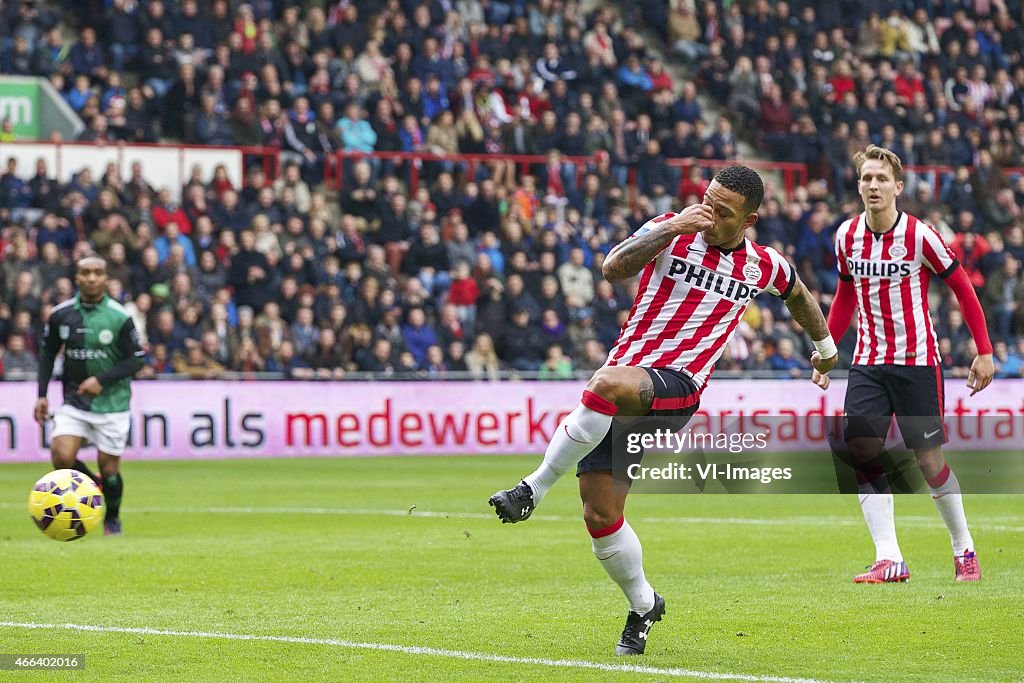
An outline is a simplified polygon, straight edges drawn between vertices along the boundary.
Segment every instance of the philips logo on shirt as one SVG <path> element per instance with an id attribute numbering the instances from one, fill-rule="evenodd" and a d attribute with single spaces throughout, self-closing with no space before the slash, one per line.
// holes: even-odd
<path id="1" fill-rule="evenodd" d="M 707 292 L 717 294 L 727 299 L 744 304 L 761 293 L 758 288 L 725 276 L 695 264 L 674 257 L 668 272 L 668 276 L 680 279 L 685 283 Z"/>
<path id="2" fill-rule="evenodd" d="M 911 276 L 911 263 L 904 261 L 881 261 L 847 258 L 847 266 L 851 275 L 855 277 L 870 277 L 886 279 L 899 279 Z"/>

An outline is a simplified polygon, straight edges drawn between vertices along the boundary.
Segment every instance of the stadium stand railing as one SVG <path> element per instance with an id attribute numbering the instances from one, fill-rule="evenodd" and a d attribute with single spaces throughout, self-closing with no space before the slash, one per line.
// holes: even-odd
<path id="1" fill-rule="evenodd" d="M 96 177 L 101 177 L 107 165 L 112 163 L 117 166 L 123 178 L 128 179 L 133 162 L 140 162 L 148 180 L 156 186 L 167 187 L 176 195 L 188 180 L 193 167 L 198 164 L 203 167 L 204 177 L 210 176 L 217 165 L 225 165 L 233 184 L 239 188 L 244 180 L 246 163 L 263 163 L 265 169 L 278 170 L 278 150 L 262 148 L 134 143 L 99 144 L 92 142 L 64 141 L 0 141 L 0 158 L 5 162 L 12 157 L 18 160 L 18 175 L 26 179 L 35 173 L 37 159 L 46 161 L 48 174 L 62 184 L 68 182 L 84 168 L 89 167 Z"/>
<path id="2" fill-rule="evenodd" d="M 945 165 L 905 165 L 904 170 L 905 174 L 914 174 L 919 178 L 927 180 L 931 186 L 932 197 L 941 197 L 944 186 L 956 173 L 957 167 Z M 999 170 L 1012 184 L 1019 177 L 1024 176 L 1024 167 L 1017 167 L 999 166 Z M 972 172 L 976 169 L 971 165 L 968 169 Z"/>
<path id="3" fill-rule="evenodd" d="M 346 159 L 368 159 L 389 160 L 395 162 L 447 162 L 466 165 L 465 170 L 468 177 L 473 177 L 479 165 L 496 162 L 511 162 L 515 167 L 519 178 L 530 173 L 531 167 L 545 165 L 549 159 L 543 155 L 506 155 L 472 154 L 444 155 L 415 152 L 336 152 L 325 159 L 325 183 L 336 189 L 343 187 L 343 175 L 340 171 Z M 792 199 L 795 189 L 807 183 L 808 171 L 806 164 L 789 162 L 759 161 L 745 161 L 745 165 L 760 171 L 779 173 L 787 199 Z M 709 173 L 736 162 L 731 161 L 692 158 L 666 158 L 667 166 L 681 169 L 683 174 L 695 165 Z M 578 185 L 588 169 L 596 164 L 596 157 L 561 156 L 561 163 L 573 165 Z M 409 192 L 413 194 L 417 190 L 421 169 L 416 163 L 410 166 Z M 628 186 L 635 193 L 637 186 L 637 168 L 629 167 Z"/>
<path id="4" fill-rule="evenodd" d="M 19 150 L 52 149 L 52 172 L 63 182 L 82 169 L 74 164 L 86 161 L 97 172 L 99 164 L 118 163 L 124 175 L 132 161 L 138 160 L 145 164 L 147 152 L 158 152 L 163 158 L 173 154 L 180 186 L 187 182 L 192 163 L 190 153 L 214 152 L 220 150 L 241 154 L 240 181 L 245 170 L 255 165 L 261 166 L 269 181 L 276 180 L 286 162 L 288 152 L 275 147 L 179 145 L 136 143 L 99 144 L 88 142 L 57 141 L 48 142 L 8 141 L 0 144 L 0 157 L 5 159 Z M 467 177 L 472 178 L 480 167 L 488 163 L 503 162 L 513 164 L 518 178 L 531 173 L 531 167 L 542 166 L 549 160 L 543 155 L 505 155 L 471 154 L 445 155 L 417 152 L 376 152 L 370 153 L 337 151 L 325 156 L 323 163 L 323 181 L 326 188 L 337 191 L 343 188 L 345 175 L 342 171 L 346 160 L 372 159 L 407 164 L 407 182 L 410 195 L 416 192 L 423 172 L 422 164 L 426 162 L 446 162 L 462 166 Z M 779 174 L 787 200 L 792 198 L 796 189 L 808 183 L 807 164 L 789 162 L 749 161 L 745 164 L 760 171 Z M 699 158 L 666 158 L 666 166 L 680 169 L 683 177 L 694 165 L 709 174 L 736 162 Z M 578 185 L 586 172 L 596 165 L 596 157 L 561 156 L 561 163 L 573 165 Z M 34 168 L 36 152 L 19 154 L 19 165 L 26 174 Z M 637 169 L 630 167 L 627 184 L 634 200 L 637 190 Z M 109 151 L 107 156 L 83 155 L 89 149 L 101 149 Z M 74 157 L 63 152 L 75 150 Z"/>

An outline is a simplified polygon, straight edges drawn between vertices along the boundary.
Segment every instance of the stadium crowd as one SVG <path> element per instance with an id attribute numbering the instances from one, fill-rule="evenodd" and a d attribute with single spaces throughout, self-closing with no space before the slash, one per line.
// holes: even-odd
<path id="1" fill-rule="evenodd" d="M 786 253 L 827 309 L 836 281 L 832 236 L 840 220 L 859 210 L 850 153 L 872 141 L 892 147 L 907 163 L 949 166 L 949 172 L 910 172 L 901 206 L 937 226 L 967 269 L 985 304 L 1003 377 L 1024 373 L 1024 217 L 1024 176 L 1004 169 L 1024 165 L 1024 64 L 1020 64 L 1021 30 L 1002 2 L 833 3 L 641 1 L 634 14 L 658 31 L 695 78 L 676 83 L 641 35 L 607 6 L 585 15 L 574 0 L 302 3 L 264 0 L 66 2 L 63 15 L 39 3 L 22 0 L 0 4 L 0 73 L 47 76 L 87 124 L 82 140 L 251 145 L 280 149 L 281 177 L 268 178 L 261 166 L 249 168 L 242 187 L 233 187 L 226 173 L 195 174 L 180 191 L 151 186 L 141 164 L 125 180 L 114 168 L 98 178 L 85 169 L 64 187 L 42 163 L 32 170 L 9 160 L 0 181 L 0 363 L 7 378 L 34 373 L 42 322 L 51 306 L 73 294 L 71 262 L 93 248 L 110 261 L 111 295 L 128 306 L 150 352 L 146 373 L 214 377 L 226 372 L 281 372 L 296 378 L 336 378 L 355 371 L 437 377 L 460 370 L 488 378 L 509 369 L 557 379 L 600 367 L 631 305 L 633 290 L 604 282 L 599 270 L 606 251 L 654 215 L 698 201 L 710 178 L 696 166 L 682 173 L 666 159 L 736 159 L 737 133 L 755 142 L 769 159 L 807 163 L 812 179 L 789 197 L 770 181 L 755 238 Z M 750 307 L 720 368 L 803 375 L 811 349 L 779 301 L 764 296 Z M 933 290 L 941 353 L 951 375 L 965 374 L 971 358 L 970 336 L 944 286 Z M 346 160 L 340 190 L 323 186 L 324 158 L 334 152 L 430 152 L 452 158 L 430 161 Z M 729 111 L 709 127 L 697 93 L 709 94 Z M 544 155 L 525 173 L 501 154 Z M 472 169 L 456 158 L 462 152 L 494 157 Z M 421 182 L 409 192 L 413 164 Z"/>

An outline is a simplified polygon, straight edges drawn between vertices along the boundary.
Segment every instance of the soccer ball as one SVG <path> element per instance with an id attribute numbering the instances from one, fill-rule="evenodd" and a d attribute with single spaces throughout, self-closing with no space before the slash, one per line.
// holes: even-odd
<path id="1" fill-rule="evenodd" d="M 38 480 L 29 496 L 28 511 L 33 521 L 46 536 L 59 541 L 71 541 L 79 539 L 97 527 L 103 517 L 104 498 L 100 490 L 91 478 L 75 470 L 62 469 L 50 472 Z"/>

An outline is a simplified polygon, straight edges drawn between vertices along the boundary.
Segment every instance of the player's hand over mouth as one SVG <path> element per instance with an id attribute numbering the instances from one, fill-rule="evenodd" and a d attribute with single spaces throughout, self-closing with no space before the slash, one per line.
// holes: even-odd
<path id="1" fill-rule="evenodd" d="M 679 235 L 688 235 L 706 231 L 714 227 L 714 217 L 712 208 L 704 204 L 693 204 L 663 223 L 664 227 Z"/>

